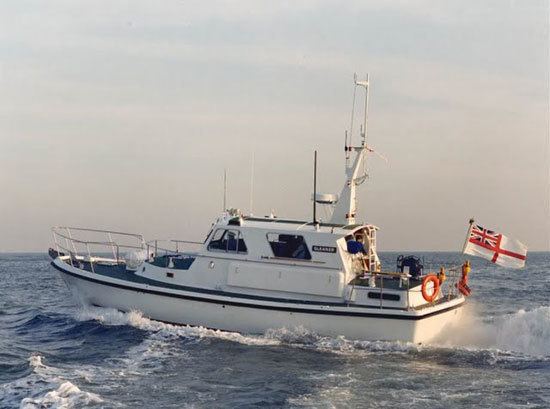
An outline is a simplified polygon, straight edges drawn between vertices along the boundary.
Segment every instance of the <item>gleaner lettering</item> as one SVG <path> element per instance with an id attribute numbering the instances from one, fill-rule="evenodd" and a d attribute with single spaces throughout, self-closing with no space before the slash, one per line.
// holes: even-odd
<path id="1" fill-rule="evenodd" d="M 336 253 L 336 247 L 326 246 L 319 246 L 315 245 L 312 247 L 313 251 L 318 252 L 332 253 Z"/>

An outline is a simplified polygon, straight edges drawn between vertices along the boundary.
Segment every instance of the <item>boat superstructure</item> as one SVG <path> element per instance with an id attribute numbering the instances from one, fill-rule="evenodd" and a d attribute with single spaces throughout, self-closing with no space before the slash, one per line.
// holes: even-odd
<path id="1" fill-rule="evenodd" d="M 127 311 L 138 310 L 150 318 L 174 323 L 259 334 L 269 329 L 302 327 L 320 334 L 359 339 L 423 342 L 434 338 L 447 326 L 458 319 L 465 297 L 456 289 L 459 275 L 469 269 L 467 265 L 440 271 L 436 274 L 426 274 L 419 260 L 412 257 L 401 258 L 397 271 L 382 271 L 376 247 L 377 226 L 356 222 L 356 187 L 365 180 L 364 164 L 366 153 L 373 150 L 366 145 L 366 134 L 369 78 L 365 81 L 355 81 L 355 88 L 364 88 L 366 96 L 360 145 L 351 146 L 351 133 L 346 138 L 346 179 L 340 195 L 313 195 L 314 202 L 327 204 L 334 208 L 329 222 L 318 221 L 315 216 L 311 221 L 289 220 L 272 216 L 254 217 L 233 209 L 226 210 L 216 219 L 204 242 L 145 240 L 141 235 L 99 230 L 58 227 L 53 228 L 54 248 L 50 250 L 53 265 L 78 297 L 85 303 Z"/>

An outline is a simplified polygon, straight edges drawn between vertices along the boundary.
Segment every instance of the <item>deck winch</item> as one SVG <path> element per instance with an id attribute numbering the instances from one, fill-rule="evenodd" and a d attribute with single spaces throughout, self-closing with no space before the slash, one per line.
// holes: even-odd
<path id="1" fill-rule="evenodd" d="M 410 274 L 412 278 L 419 278 L 422 274 L 424 266 L 422 262 L 419 257 L 412 255 L 407 256 L 401 255 L 397 259 L 397 271 Z"/>

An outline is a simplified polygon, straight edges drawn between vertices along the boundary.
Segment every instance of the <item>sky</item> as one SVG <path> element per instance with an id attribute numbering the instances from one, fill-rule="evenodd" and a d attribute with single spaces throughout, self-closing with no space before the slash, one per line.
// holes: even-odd
<path id="1" fill-rule="evenodd" d="M 0 6 L 0 252 L 45 251 L 51 244 L 51 226 L 68 225 L 143 233 L 148 238 L 202 240 L 222 208 L 224 168 L 228 173 L 228 205 L 250 213 L 251 177 L 253 173 L 252 214 L 263 216 L 273 211 L 280 217 L 310 219 L 313 150 L 319 150 L 319 191 L 339 193 L 344 182 L 344 131 L 349 128 L 354 72 L 371 77 L 368 143 L 389 160 L 368 156 L 369 180 L 359 188 L 358 219 L 379 226 L 378 250 L 419 250 L 460 251 L 469 218 L 525 242 L 531 250 L 550 250 L 549 41 L 549 1 L 424 1 L 240 1 L 2 0 Z"/>

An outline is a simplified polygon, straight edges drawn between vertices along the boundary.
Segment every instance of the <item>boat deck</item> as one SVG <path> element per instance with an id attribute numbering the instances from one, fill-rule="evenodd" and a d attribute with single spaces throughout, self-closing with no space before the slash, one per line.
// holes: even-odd
<path id="1" fill-rule="evenodd" d="M 397 291 L 406 291 L 410 288 L 413 288 L 421 285 L 423 280 L 414 278 L 409 278 L 408 283 L 402 282 L 399 277 L 383 276 L 377 276 L 375 279 L 376 288 L 380 288 Z M 369 282 L 369 278 L 363 278 L 359 277 L 354 280 L 349 284 L 361 287 L 370 287 Z"/>

